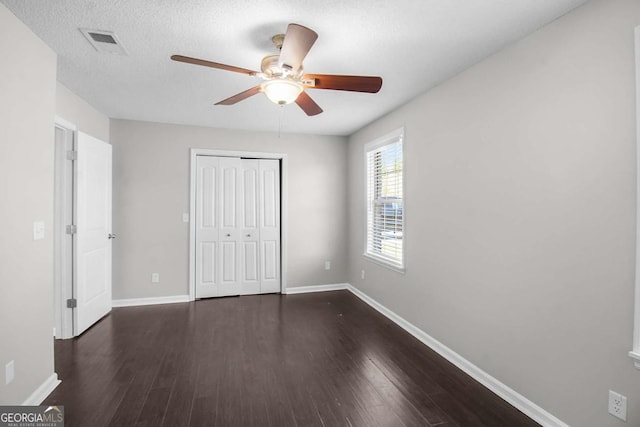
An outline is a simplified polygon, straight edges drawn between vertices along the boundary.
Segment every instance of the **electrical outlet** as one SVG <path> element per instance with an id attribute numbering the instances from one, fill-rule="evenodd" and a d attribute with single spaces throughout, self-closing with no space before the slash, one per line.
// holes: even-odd
<path id="1" fill-rule="evenodd" d="M 160 278 L 159 273 L 152 273 L 151 278 L 151 283 L 158 283 L 160 282 Z"/>
<path id="2" fill-rule="evenodd" d="M 189 213 L 183 213 L 182 215 L 182 219 L 183 223 L 188 223 L 189 221 Z"/>
<path id="3" fill-rule="evenodd" d="M 627 397 L 613 391 L 609 390 L 609 396 L 608 413 L 626 422 L 627 412 Z"/>
<path id="4" fill-rule="evenodd" d="M 9 384 L 14 381 L 15 375 L 15 362 L 12 360 L 5 365 L 5 384 Z"/>
<path id="5" fill-rule="evenodd" d="M 361 279 L 364 280 L 365 278 L 365 270 L 363 270 L 365 269 L 361 270 Z"/>
<path id="6" fill-rule="evenodd" d="M 330 270 L 331 268 L 331 262 L 329 261 L 325 261 L 325 270 Z"/>

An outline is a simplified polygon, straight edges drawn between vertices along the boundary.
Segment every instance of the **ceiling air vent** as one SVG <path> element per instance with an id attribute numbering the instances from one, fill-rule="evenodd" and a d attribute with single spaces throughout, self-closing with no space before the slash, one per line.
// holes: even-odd
<path id="1" fill-rule="evenodd" d="M 79 29 L 95 49 L 101 53 L 105 53 L 123 55 L 127 55 L 127 53 L 115 34 L 110 31 L 93 30 L 85 29 Z"/>

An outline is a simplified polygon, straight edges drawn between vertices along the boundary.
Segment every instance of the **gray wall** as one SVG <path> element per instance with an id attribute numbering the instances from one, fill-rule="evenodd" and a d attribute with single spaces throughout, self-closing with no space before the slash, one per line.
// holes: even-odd
<path id="1" fill-rule="evenodd" d="M 56 115 L 61 118 L 75 125 L 79 131 L 83 132 L 106 142 L 109 142 L 110 121 L 108 117 L 97 110 L 62 84 L 58 82 L 56 86 Z"/>
<path id="2" fill-rule="evenodd" d="M 632 345 L 634 278 L 635 195 L 635 97 L 633 28 L 640 23 L 640 3 L 636 0 L 600 0 L 589 3 L 455 77 L 353 135 L 349 143 L 349 182 L 350 282 L 485 371 L 566 422 L 576 426 L 640 425 L 640 373 L 627 355 Z M 364 221 L 363 144 L 402 125 L 406 127 L 405 161 L 406 173 L 406 275 L 396 274 L 362 258 Z M 609 388 L 628 396 L 629 414 L 627 425 L 606 414 Z M 366 280 L 360 280 L 361 270 L 366 269 Z"/>
<path id="3" fill-rule="evenodd" d="M 9 11 L 0 4 L 0 55 L 2 62 L 0 69 L 0 117 L 2 121 L 0 128 L 0 285 L 1 289 L 0 308 L 0 404 L 20 404 L 54 373 L 52 328 L 53 324 L 53 232 L 53 126 L 55 101 L 56 55 Z M 45 240 L 33 241 L 32 229 L 33 221 L 45 221 Z M 4 380 L 4 366 L 11 360 L 15 361 L 15 381 L 7 386 Z"/>
<path id="4" fill-rule="evenodd" d="M 347 234 L 345 209 L 346 199 L 347 149 L 346 138 L 340 137 L 260 133 L 120 120 L 111 120 L 111 133 L 114 157 L 113 165 L 114 231 L 118 235 L 113 248 L 113 294 L 115 299 L 184 295 L 188 293 L 188 252 L 189 224 L 182 223 L 182 213 L 189 212 L 189 148 L 199 148 L 284 153 L 288 154 L 288 268 L 287 283 L 288 287 L 340 283 L 347 279 Z M 151 272 L 160 272 L 160 284 L 150 284 Z M 323 263 L 328 260 L 332 262 L 332 270 L 325 271 Z"/>

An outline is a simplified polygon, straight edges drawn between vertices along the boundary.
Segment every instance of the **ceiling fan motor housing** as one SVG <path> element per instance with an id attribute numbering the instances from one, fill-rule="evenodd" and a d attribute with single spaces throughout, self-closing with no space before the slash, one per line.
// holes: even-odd
<path id="1" fill-rule="evenodd" d="M 302 76 L 303 71 L 302 67 L 295 71 L 284 68 L 278 65 L 279 55 L 267 55 L 262 59 L 261 66 L 261 70 L 264 75 L 268 78 L 292 78 L 297 79 Z"/>

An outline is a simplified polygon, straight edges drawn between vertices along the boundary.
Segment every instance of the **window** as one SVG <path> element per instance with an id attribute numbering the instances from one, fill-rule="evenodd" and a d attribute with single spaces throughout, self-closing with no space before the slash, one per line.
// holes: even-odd
<path id="1" fill-rule="evenodd" d="M 366 209 L 367 213 L 366 230 L 365 256 L 392 268 L 400 270 L 404 270 L 404 221 L 403 176 L 403 139 L 404 129 L 401 128 L 366 145 L 365 150 Z"/>

